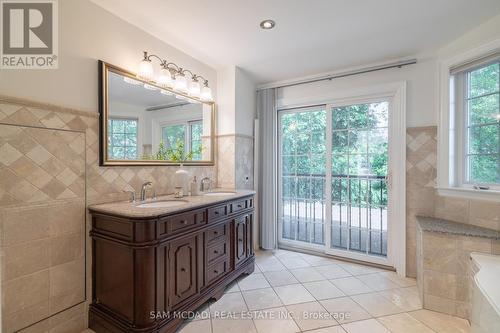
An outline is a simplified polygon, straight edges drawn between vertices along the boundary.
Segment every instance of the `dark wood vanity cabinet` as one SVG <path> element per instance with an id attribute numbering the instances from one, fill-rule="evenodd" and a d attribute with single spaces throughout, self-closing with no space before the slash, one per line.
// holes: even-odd
<path id="1" fill-rule="evenodd" d="M 91 232 L 93 259 L 92 269 L 93 289 L 93 300 L 89 310 L 89 327 L 98 333 L 105 332 L 174 332 L 185 318 L 189 317 L 193 311 L 210 299 L 219 299 L 228 285 L 242 274 L 250 274 L 254 269 L 254 256 L 252 232 L 253 222 L 253 195 L 242 198 L 168 215 L 143 218 L 134 218 L 105 213 L 90 209 L 92 216 L 92 228 Z"/>
<path id="2" fill-rule="evenodd" d="M 235 217 L 234 220 L 234 235 L 235 241 L 234 245 L 235 261 L 235 266 L 237 267 L 244 262 L 253 255 L 253 250 L 252 245 L 253 241 L 252 236 L 252 223 L 253 215 L 254 214 L 250 213 Z"/>

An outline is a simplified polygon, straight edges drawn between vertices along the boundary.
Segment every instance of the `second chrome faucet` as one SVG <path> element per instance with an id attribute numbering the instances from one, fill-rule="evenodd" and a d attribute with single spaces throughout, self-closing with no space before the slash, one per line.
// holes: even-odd
<path id="1" fill-rule="evenodd" d="M 140 199 L 141 201 L 145 201 L 146 199 L 146 192 L 148 187 L 153 185 L 151 181 L 148 181 L 144 183 L 141 188 L 141 192 Z"/>

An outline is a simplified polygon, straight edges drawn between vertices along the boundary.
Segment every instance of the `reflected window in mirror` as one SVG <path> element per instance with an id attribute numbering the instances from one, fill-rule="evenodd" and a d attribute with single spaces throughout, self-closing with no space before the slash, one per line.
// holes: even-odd
<path id="1" fill-rule="evenodd" d="M 185 154 L 191 153 L 191 157 L 190 160 L 196 161 L 202 159 L 202 142 L 203 120 L 186 121 L 188 122 L 181 124 L 170 124 L 162 123 L 161 128 L 163 143 L 166 149 L 175 149 L 179 146 L 183 147 Z"/>
<path id="2" fill-rule="evenodd" d="M 190 133 L 190 150 L 194 152 L 193 156 L 193 160 L 201 160 L 202 158 L 202 141 L 203 127 L 203 123 L 202 119 L 197 121 L 192 121 L 189 123 Z"/>
<path id="3" fill-rule="evenodd" d="M 120 160 L 137 159 L 138 157 L 137 141 L 138 131 L 138 119 L 116 118 L 109 118 L 108 125 L 109 137 L 108 135 L 109 155 L 109 159 Z"/>

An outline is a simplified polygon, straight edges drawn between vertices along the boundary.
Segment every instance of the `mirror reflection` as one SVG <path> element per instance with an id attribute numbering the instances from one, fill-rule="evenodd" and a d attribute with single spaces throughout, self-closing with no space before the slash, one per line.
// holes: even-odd
<path id="1" fill-rule="evenodd" d="M 156 87 L 122 74 L 108 71 L 107 122 L 107 160 L 112 161 L 163 161 L 167 162 L 200 161 L 211 161 L 212 104 L 205 103 Z"/>

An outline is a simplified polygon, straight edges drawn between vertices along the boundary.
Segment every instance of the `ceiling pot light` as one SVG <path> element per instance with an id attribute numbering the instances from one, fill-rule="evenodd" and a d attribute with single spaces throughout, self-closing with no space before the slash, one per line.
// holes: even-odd
<path id="1" fill-rule="evenodd" d="M 173 93 L 167 90 L 162 89 L 160 92 L 162 92 L 160 93 L 168 96 L 174 95 L 173 94 Z"/>
<path id="2" fill-rule="evenodd" d="M 260 27 L 263 29 L 268 30 L 274 28 L 276 23 L 272 20 L 268 19 L 267 20 L 263 20 L 260 24 Z"/>

